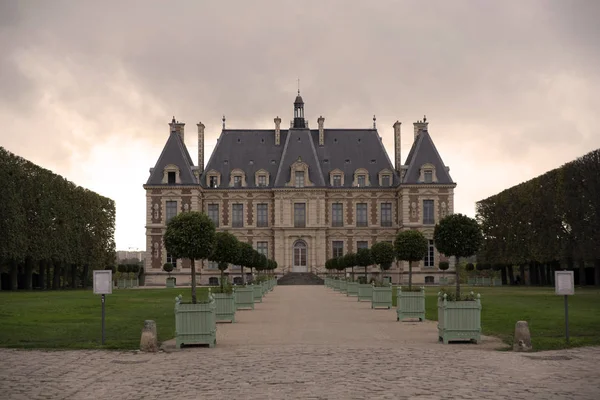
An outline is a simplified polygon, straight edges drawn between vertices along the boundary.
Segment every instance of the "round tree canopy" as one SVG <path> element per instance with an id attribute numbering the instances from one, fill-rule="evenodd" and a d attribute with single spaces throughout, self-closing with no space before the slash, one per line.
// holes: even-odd
<path id="1" fill-rule="evenodd" d="M 371 265 L 375 263 L 373 259 L 371 250 L 366 248 L 362 248 L 357 251 L 356 256 L 356 262 L 355 264 L 362 267 L 366 267 Z"/>
<path id="2" fill-rule="evenodd" d="M 215 239 L 215 226 L 211 219 L 205 214 L 193 211 L 178 214 L 169 221 L 164 237 L 164 242 L 168 253 L 177 258 L 186 258 L 194 260 L 207 259 L 213 251 Z"/>
<path id="3" fill-rule="evenodd" d="M 469 217 L 461 214 L 453 214 L 444 218 L 435 226 L 434 233 L 434 240 L 437 248 L 440 252 L 449 256 L 464 257 L 469 257 L 475 254 L 482 244 L 483 238 L 481 230 L 475 219 Z"/>
<path id="4" fill-rule="evenodd" d="M 174 268 L 172 263 L 165 263 L 163 266 L 163 270 L 168 273 L 172 272 Z"/>
<path id="5" fill-rule="evenodd" d="M 440 261 L 439 264 L 438 268 L 443 271 L 445 271 L 449 269 L 449 265 L 450 266 L 448 261 Z"/>
<path id="6" fill-rule="evenodd" d="M 218 232 L 215 236 L 215 245 L 212 253 L 209 258 L 210 261 L 214 261 L 219 263 L 221 269 L 224 263 L 225 269 L 229 263 L 234 264 L 238 259 L 239 247 L 237 238 L 232 234 L 228 232 Z"/>
<path id="7" fill-rule="evenodd" d="M 394 245 L 396 256 L 399 260 L 408 261 L 420 261 L 427 255 L 428 247 L 428 241 L 420 231 L 414 230 L 407 230 L 407 231 L 398 232 Z"/>
<path id="8" fill-rule="evenodd" d="M 394 247 L 391 243 L 385 242 L 378 242 L 372 246 L 371 251 L 372 257 L 374 262 L 379 265 L 381 269 L 386 270 L 390 268 L 395 257 L 395 252 Z"/>

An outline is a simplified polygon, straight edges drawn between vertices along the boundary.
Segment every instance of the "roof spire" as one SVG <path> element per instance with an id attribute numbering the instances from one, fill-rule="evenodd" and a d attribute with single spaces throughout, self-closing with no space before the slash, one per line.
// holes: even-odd
<path id="1" fill-rule="evenodd" d="M 225 125 L 226 119 L 225 115 L 223 115 L 222 120 L 222 128 L 225 129 Z"/>
<path id="2" fill-rule="evenodd" d="M 376 117 L 377 116 L 373 115 L 373 129 L 376 129 Z"/>

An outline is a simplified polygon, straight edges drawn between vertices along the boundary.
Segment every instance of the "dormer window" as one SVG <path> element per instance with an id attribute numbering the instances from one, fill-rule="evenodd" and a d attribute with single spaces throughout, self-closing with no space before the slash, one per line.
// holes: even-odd
<path id="1" fill-rule="evenodd" d="M 430 170 L 425 170 L 424 173 L 424 183 L 432 183 L 433 181 L 433 172 Z"/>
<path id="2" fill-rule="evenodd" d="M 246 181 L 244 171 L 238 168 L 231 170 L 230 178 L 229 187 L 233 187 L 237 188 L 246 187 Z"/>
<path id="3" fill-rule="evenodd" d="M 357 176 L 357 186 L 360 187 L 365 187 L 366 185 L 366 176 L 362 174 Z"/>
<path id="4" fill-rule="evenodd" d="M 305 186 L 304 171 L 296 171 L 295 174 L 295 187 L 303 187 Z"/>
<path id="5" fill-rule="evenodd" d="M 175 184 L 176 182 L 176 172 L 174 171 L 169 171 L 168 174 L 168 184 Z"/>
<path id="6" fill-rule="evenodd" d="M 261 187 L 265 187 L 266 185 L 266 176 L 264 175 L 259 175 L 258 178 L 258 186 Z"/>
<path id="7" fill-rule="evenodd" d="M 240 176 L 235 176 L 233 177 L 234 181 L 234 187 L 238 188 L 242 186 L 242 177 Z"/>
<path id="8" fill-rule="evenodd" d="M 217 188 L 218 186 L 218 177 L 216 176 L 210 176 L 209 179 L 209 187 L 212 188 Z"/>
<path id="9" fill-rule="evenodd" d="M 341 185 L 342 180 L 342 176 L 338 174 L 337 174 L 333 176 L 333 186 L 336 187 L 340 187 Z"/>
<path id="10" fill-rule="evenodd" d="M 254 180 L 256 188 L 257 187 L 267 187 L 269 184 L 269 174 L 266 170 L 262 169 L 259 169 L 259 170 L 255 172 Z"/>
<path id="11" fill-rule="evenodd" d="M 389 175 L 383 175 L 382 178 L 382 182 L 381 186 L 383 187 L 387 187 L 391 186 L 390 182 L 391 180 L 391 176 Z"/>

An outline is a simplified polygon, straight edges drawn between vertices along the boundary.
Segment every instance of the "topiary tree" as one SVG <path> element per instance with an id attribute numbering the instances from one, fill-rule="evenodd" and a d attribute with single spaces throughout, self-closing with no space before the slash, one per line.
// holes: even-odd
<path id="1" fill-rule="evenodd" d="M 117 269 L 119 273 L 119 279 L 121 279 L 124 277 L 121 275 L 127 272 L 127 268 L 125 264 L 118 264 Z"/>
<path id="2" fill-rule="evenodd" d="M 408 291 L 412 290 L 412 264 L 413 262 L 422 260 L 427 254 L 428 248 L 428 241 L 420 231 L 414 230 L 407 230 L 398 233 L 394 245 L 397 259 L 400 260 L 409 262 L 409 282 Z"/>
<path id="3" fill-rule="evenodd" d="M 239 242 L 239 249 L 238 260 L 236 264 L 241 266 L 242 284 L 245 284 L 244 267 L 250 267 L 252 263 L 254 255 L 254 250 L 251 244 L 244 242 Z"/>
<path id="4" fill-rule="evenodd" d="M 448 261 L 440 261 L 438 267 L 442 272 L 443 270 L 443 275 L 441 276 L 445 277 L 445 270 L 446 272 L 449 268 L 449 266 L 450 266 Z"/>
<path id="5" fill-rule="evenodd" d="M 333 259 L 335 260 L 333 263 L 336 270 L 341 274 L 343 270 L 344 276 L 344 280 L 345 278 L 345 271 L 347 267 L 346 260 L 344 257 L 339 257 L 341 258 Z"/>
<path id="6" fill-rule="evenodd" d="M 181 213 L 171 219 L 168 224 L 164 237 L 164 241 L 167 252 L 177 258 L 186 258 L 190 259 L 191 269 L 191 281 L 192 288 L 191 293 L 193 305 L 197 303 L 196 290 L 196 277 L 195 260 L 200 260 L 207 259 L 212 252 L 215 244 L 215 226 L 212 221 L 206 214 L 194 211 Z"/>
<path id="7" fill-rule="evenodd" d="M 334 258 L 330 259 L 330 270 L 334 271 L 339 272 L 338 267 L 339 264 L 343 263 L 341 256 L 340 258 Z"/>
<path id="8" fill-rule="evenodd" d="M 220 283 L 221 290 L 224 290 L 224 274 L 230 263 L 235 263 L 238 259 L 239 246 L 237 238 L 232 234 L 228 232 L 219 232 L 215 234 L 215 245 L 212 253 L 209 258 L 209 260 L 218 263 L 218 268 L 221 272 Z"/>
<path id="9" fill-rule="evenodd" d="M 172 263 L 165 263 L 163 266 L 163 270 L 168 273 L 168 278 L 170 279 L 171 277 L 170 273 L 173 271 L 174 267 Z"/>
<path id="10" fill-rule="evenodd" d="M 357 262 L 357 257 L 356 253 L 349 252 L 347 254 L 340 258 L 344 264 L 344 268 L 346 269 L 350 268 L 351 270 L 351 278 L 354 283 L 354 279 L 355 281 L 354 267 L 358 265 Z"/>
<path id="11" fill-rule="evenodd" d="M 453 214 L 444 218 L 435 226 L 434 233 L 434 241 L 438 250 L 445 255 L 455 257 L 456 281 L 456 299 L 460 300 L 459 258 L 463 257 L 469 257 L 475 254 L 480 247 L 483 241 L 483 236 L 480 228 L 475 219 L 469 217 L 461 214 Z"/>
<path id="12" fill-rule="evenodd" d="M 381 272 L 381 281 L 383 284 L 383 275 L 384 271 L 390 269 L 395 257 L 395 251 L 394 247 L 391 243 L 385 242 L 378 242 L 372 246 L 371 250 L 373 261 L 380 266 Z"/>
<path id="13" fill-rule="evenodd" d="M 356 256 L 356 265 L 363 267 L 364 267 L 364 269 L 365 275 L 364 273 L 365 281 L 367 278 L 367 267 L 373 264 L 373 260 L 371 250 L 367 248 L 362 248 L 357 251 Z"/>

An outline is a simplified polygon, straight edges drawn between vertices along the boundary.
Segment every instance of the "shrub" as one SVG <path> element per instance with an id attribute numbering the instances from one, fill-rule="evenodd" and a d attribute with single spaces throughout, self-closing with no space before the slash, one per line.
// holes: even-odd
<path id="1" fill-rule="evenodd" d="M 165 263 L 163 266 L 163 270 L 168 273 L 168 277 L 170 278 L 171 277 L 170 274 L 173 270 L 174 268 L 173 264 L 169 263 Z"/>
<path id="2" fill-rule="evenodd" d="M 438 268 L 442 271 L 445 271 L 449 269 L 450 265 L 448 261 L 443 261 L 439 262 Z"/>

